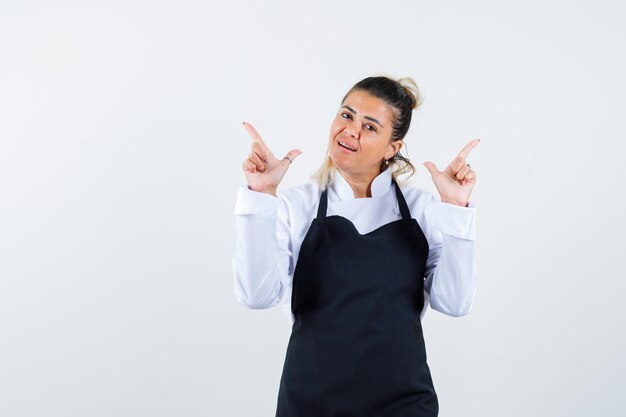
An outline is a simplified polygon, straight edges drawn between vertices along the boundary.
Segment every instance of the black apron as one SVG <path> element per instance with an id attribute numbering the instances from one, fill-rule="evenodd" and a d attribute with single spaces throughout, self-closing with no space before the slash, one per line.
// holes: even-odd
<path id="1" fill-rule="evenodd" d="M 434 417 L 438 415 L 438 401 L 428 367 L 420 317 L 424 302 L 423 281 L 429 248 L 428 243 L 417 221 L 413 219 L 398 184 L 392 179 L 402 217 L 361 236 L 351 221 L 338 215 L 327 216 L 327 189 L 321 194 L 318 211 L 303 241 L 294 273 L 291 306 L 294 319 L 279 387 L 276 417 Z"/>

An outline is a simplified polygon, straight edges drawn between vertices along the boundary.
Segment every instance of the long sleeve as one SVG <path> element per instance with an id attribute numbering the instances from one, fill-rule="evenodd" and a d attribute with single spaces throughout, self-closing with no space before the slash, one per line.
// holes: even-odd
<path id="1" fill-rule="evenodd" d="M 447 315 L 458 317 L 468 314 L 473 306 L 476 292 L 474 247 L 475 233 L 475 206 L 470 202 L 467 207 L 461 207 L 439 201 L 434 199 L 426 206 L 424 214 L 431 227 L 431 231 L 429 239 L 429 255 L 427 261 L 424 287 L 429 296 L 430 307 Z"/>
<path id="2" fill-rule="evenodd" d="M 291 281 L 291 257 L 290 230 L 287 205 L 280 195 L 276 197 L 263 193 L 249 190 L 247 186 L 240 186 L 235 207 L 235 242 L 232 255 L 232 264 L 234 276 L 234 292 L 238 301 L 247 307 L 255 309 L 261 309 L 273 307 L 279 303 Z"/>

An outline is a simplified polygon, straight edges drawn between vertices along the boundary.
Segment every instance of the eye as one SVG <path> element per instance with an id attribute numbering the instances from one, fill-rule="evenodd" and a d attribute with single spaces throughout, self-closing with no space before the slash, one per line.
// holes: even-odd
<path id="1" fill-rule="evenodd" d="M 377 132 L 377 130 L 375 126 L 370 124 L 366 125 L 367 130 L 374 132 Z M 352 116 L 351 114 L 346 112 L 343 112 L 340 114 L 342 118 L 346 119 L 347 118 L 352 118 Z"/>

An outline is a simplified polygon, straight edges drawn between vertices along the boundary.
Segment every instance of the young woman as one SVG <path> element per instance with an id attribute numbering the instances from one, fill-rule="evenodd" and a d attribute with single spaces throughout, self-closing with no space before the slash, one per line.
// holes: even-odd
<path id="1" fill-rule="evenodd" d="M 250 308 L 268 308 L 281 303 L 293 326 L 286 354 L 277 402 L 276 417 L 373 417 L 432 417 L 438 414 L 438 401 L 428 366 L 421 324 L 427 305 L 447 315 L 460 316 L 469 313 L 475 298 L 475 266 L 474 259 L 475 207 L 468 201 L 477 176 L 465 159 L 480 140 L 471 140 L 442 172 L 431 162 L 425 162 L 442 200 L 438 200 L 429 192 L 396 181 L 399 175 L 416 171 L 412 163 L 401 153 L 413 110 L 420 104 L 419 90 L 411 78 L 394 79 L 380 76 L 365 78 L 353 86 L 342 101 L 330 129 L 327 158 L 308 183 L 278 191 L 278 187 L 290 164 L 301 152 L 295 148 L 282 159 L 276 157 L 251 124 L 243 122 L 253 141 L 250 153 L 242 164 L 247 184 L 240 187 L 236 204 L 236 241 L 233 255 L 234 289 L 238 301 Z"/>

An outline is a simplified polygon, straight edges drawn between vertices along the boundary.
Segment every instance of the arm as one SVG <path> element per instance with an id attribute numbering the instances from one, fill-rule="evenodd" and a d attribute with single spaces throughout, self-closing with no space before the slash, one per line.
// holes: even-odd
<path id="1" fill-rule="evenodd" d="M 235 208 L 235 242 L 232 255 L 232 264 L 234 275 L 234 293 L 240 303 L 250 308 L 257 309 L 269 308 L 279 303 L 291 281 L 291 276 L 288 271 L 291 260 L 290 228 L 286 201 L 276 191 L 290 164 L 302 152 L 296 149 L 292 150 L 282 159 L 275 157 L 256 130 L 251 124 L 244 122 L 243 125 L 252 138 L 251 152 L 241 165 L 248 184 L 240 187 Z"/>
<path id="2" fill-rule="evenodd" d="M 475 207 L 468 201 L 476 181 L 476 173 L 466 161 L 468 154 L 481 140 L 475 139 L 467 143 L 447 167 L 442 172 L 430 161 L 424 162 L 441 197 L 441 201 L 431 200 L 426 207 L 424 214 L 431 225 L 428 256 L 424 287 L 429 294 L 430 304 L 433 309 L 452 316 L 460 316 L 468 314 L 474 302 L 475 292 L 474 240 L 475 232 Z"/>
<path id="3" fill-rule="evenodd" d="M 447 315 L 458 317 L 469 313 L 473 305 L 476 291 L 474 246 L 475 232 L 475 206 L 469 202 L 467 208 L 439 201 L 434 199 L 426 206 L 424 214 L 430 225 L 429 250 L 426 268 L 424 288 L 429 295 L 430 306 L 434 309 Z"/>
<path id="4" fill-rule="evenodd" d="M 291 282 L 290 266 L 291 262 L 291 249 L 290 228 L 287 204 L 280 194 L 276 196 L 261 192 L 250 190 L 246 184 L 239 188 L 235 209 L 235 241 L 232 257 L 232 264 L 234 276 L 234 295 L 240 303 L 252 309 L 261 309 L 273 307 L 279 303 L 287 287 Z"/>

